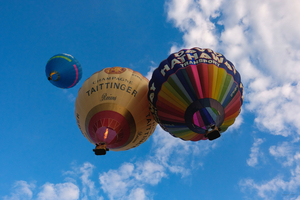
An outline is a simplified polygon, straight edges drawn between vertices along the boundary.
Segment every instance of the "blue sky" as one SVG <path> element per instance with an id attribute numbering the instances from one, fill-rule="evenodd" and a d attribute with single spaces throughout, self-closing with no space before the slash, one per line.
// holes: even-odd
<path id="1" fill-rule="evenodd" d="M 300 100 L 300 28 L 298 24 L 300 17 L 300 3 L 295 0 L 169 0 L 165 1 L 143 0 L 122 1 L 118 0 L 56 1 L 20 1 L 13 0 L 0 2 L 0 56 L 2 65 L 0 71 L 1 101 L 0 123 L 1 127 L 0 142 L 0 199 L 6 200 L 95 199 L 99 200 L 112 199 L 269 199 L 300 199 Z M 77 93 L 83 82 L 95 72 L 107 67 L 119 66 L 133 68 L 149 78 L 154 68 L 171 53 L 181 49 L 195 46 L 212 49 L 223 54 L 234 63 L 241 76 L 244 87 L 244 102 L 241 113 L 236 122 L 220 139 L 213 141 L 185 142 L 171 136 L 158 127 L 151 137 L 145 143 L 134 149 L 122 152 L 108 152 L 107 156 L 96 157 L 91 150 L 95 147 L 84 138 L 77 126 L 74 114 L 74 106 Z M 45 75 L 45 66 L 48 59 L 56 53 L 68 53 L 76 57 L 83 67 L 82 81 L 72 89 L 64 90 L 55 87 L 49 83 Z"/>

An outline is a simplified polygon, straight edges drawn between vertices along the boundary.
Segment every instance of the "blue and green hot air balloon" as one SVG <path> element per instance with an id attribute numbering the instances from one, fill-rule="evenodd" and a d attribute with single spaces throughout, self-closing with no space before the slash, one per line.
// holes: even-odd
<path id="1" fill-rule="evenodd" d="M 75 86 L 80 80 L 82 76 L 82 69 L 81 65 L 73 56 L 68 54 L 62 53 L 63 54 L 58 54 L 51 57 L 47 63 L 45 72 L 48 79 L 54 86 L 61 88 L 70 88 Z"/>

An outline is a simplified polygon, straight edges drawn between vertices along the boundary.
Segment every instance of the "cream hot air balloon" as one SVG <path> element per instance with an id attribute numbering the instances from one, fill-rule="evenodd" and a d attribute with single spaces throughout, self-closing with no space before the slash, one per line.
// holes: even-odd
<path id="1" fill-rule="evenodd" d="M 93 144 L 97 146 L 94 150 L 96 155 L 105 155 L 107 150 L 118 151 L 122 151 L 137 147 L 148 139 L 154 131 L 157 125 L 149 109 L 149 103 L 147 98 L 148 88 L 148 80 L 138 72 L 132 70 L 128 68 L 116 67 L 106 68 L 94 74 L 85 81 L 79 91 L 75 104 L 75 115 L 78 125 L 83 135 Z"/>

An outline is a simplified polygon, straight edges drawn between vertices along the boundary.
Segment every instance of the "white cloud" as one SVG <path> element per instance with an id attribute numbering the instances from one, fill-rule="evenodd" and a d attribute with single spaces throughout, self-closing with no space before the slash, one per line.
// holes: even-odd
<path id="1" fill-rule="evenodd" d="M 132 190 L 129 196 L 128 197 L 129 200 L 134 200 L 132 199 L 140 200 L 144 200 L 148 199 L 146 196 L 144 189 L 140 188 L 135 188 L 137 189 Z"/>
<path id="2" fill-rule="evenodd" d="M 71 93 L 69 93 L 71 92 L 67 90 L 69 89 L 62 89 L 62 92 L 66 95 L 68 100 L 70 103 L 74 103 L 76 99 L 76 97 Z"/>
<path id="3" fill-rule="evenodd" d="M 188 141 L 184 141 L 178 138 L 173 137 L 168 133 L 163 130 L 158 126 L 157 130 L 155 132 L 152 136 L 153 140 L 153 147 L 155 155 L 155 160 L 156 160 L 173 173 L 178 173 L 184 176 L 189 175 L 190 171 L 190 167 L 186 167 L 187 164 L 194 162 L 190 159 L 194 156 L 198 156 L 198 157 L 207 155 L 209 151 L 217 146 L 217 142 L 203 141 L 194 142 Z"/>
<path id="4" fill-rule="evenodd" d="M 168 20 L 173 22 L 184 34 L 183 38 L 185 43 L 183 46 L 189 48 L 197 46 L 214 48 L 217 44 L 217 39 L 215 35 L 217 31 L 214 24 L 210 20 L 210 18 L 216 18 L 219 14 L 219 7 L 221 6 L 222 0 L 204 0 L 200 1 L 186 0 L 171 0 L 166 2 L 166 6 L 168 14 Z M 173 46 L 171 49 L 171 53 L 177 51 L 183 47 Z"/>
<path id="5" fill-rule="evenodd" d="M 290 199 L 293 200 L 300 200 L 300 194 L 298 197 Z M 296 196 L 296 195 L 295 194 L 295 196 Z"/>
<path id="6" fill-rule="evenodd" d="M 69 180 L 62 183 L 58 183 L 56 184 L 47 182 L 40 187 L 38 187 L 33 183 L 28 183 L 25 181 L 17 181 L 13 187 L 14 191 L 8 196 L 3 197 L 4 200 L 30 200 L 34 199 L 39 200 L 79 200 L 77 199 L 86 200 L 103 200 L 103 196 L 98 196 L 98 191 L 95 186 L 95 182 L 90 179 L 92 172 L 95 167 L 91 164 L 87 162 L 80 167 L 73 167 L 73 170 L 63 174 L 69 176 L 64 180 Z M 76 183 L 78 178 L 81 182 L 81 184 Z"/>
<path id="7" fill-rule="evenodd" d="M 104 192 L 108 194 L 109 199 L 140 199 L 144 200 L 147 199 L 145 190 L 143 187 L 145 183 L 152 183 L 148 181 L 150 177 L 155 176 L 156 172 L 152 173 L 151 172 L 144 175 L 140 176 L 139 172 L 144 169 L 135 169 L 134 165 L 130 163 L 125 163 L 117 170 L 110 170 L 101 174 L 100 174 L 99 178 L 101 186 Z M 151 184 L 158 184 L 156 182 Z M 155 171 L 157 170 L 149 170 L 151 171 Z"/>
<path id="8" fill-rule="evenodd" d="M 36 188 L 35 184 L 31 183 L 30 184 L 25 181 L 17 181 L 14 187 L 14 191 L 10 196 L 6 196 L 2 198 L 5 200 L 29 200 L 33 199 L 42 200 L 75 200 L 79 199 L 79 187 L 74 184 L 69 182 L 56 184 L 49 183 L 45 183 L 41 188 L 41 189 L 36 196 L 35 198 L 33 195 L 35 187 Z"/>
<path id="9" fill-rule="evenodd" d="M 147 73 L 145 77 L 149 80 L 152 78 L 153 71 L 159 66 L 154 62 L 152 60 L 151 63 L 150 69 Z"/>
<path id="10" fill-rule="evenodd" d="M 222 10 L 224 18 L 222 21 L 225 29 L 224 34 L 230 29 L 239 28 L 244 31 L 238 33 L 244 37 L 242 44 L 241 42 L 242 51 L 245 52 L 253 59 L 255 58 L 264 69 L 263 71 L 267 72 L 278 79 L 277 81 L 284 80 L 286 83 L 286 79 L 291 80 L 292 79 L 298 81 L 299 69 L 295 69 L 293 62 L 299 63 L 299 41 L 298 43 L 300 27 L 294 25 L 300 18 L 298 2 L 291 0 L 283 2 L 279 0 L 271 1 L 265 0 L 261 1 L 257 0 L 249 1 L 244 1 L 232 0 L 223 5 Z M 225 42 L 229 43 L 231 42 L 223 38 Z"/>
<path id="11" fill-rule="evenodd" d="M 268 129 L 272 134 L 277 135 L 288 136 L 294 133 L 292 128 L 296 128 L 297 132 L 300 133 L 300 126 L 298 122 L 298 117 L 300 117 L 300 104 L 299 100 L 300 94 L 300 84 L 294 85 L 288 84 L 278 87 L 268 88 L 267 90 L 259 91 L 254 91 L 248 94 L 248 96 L 250 103 L 244 107 L 254 112 L 256 112 L 257 116 L 255 120 L 259 128 L 264 129 Z"/>
<path id="12" fill-rule="evenodd" d="M 117 170 L 110 170 L 107 172 L 102 173 L 99 177 L 101 186 L 104 192 L 108 193 L 109 198 L 112 199 L 119 199 L 126 196 L 128 191 L 130 187 L 133 187 L 132 174 L 134 169 L 134 165 L 130 163 L 125 163 Z"/>
<path id="13" fill-rule="evenodd" d="M 298 150 L 299 150 L 299 144 L 296 143 L 298 142 L 293 141 L 291 142 L 283 142 L 280 144 L 276 146 L 275 145 L 270 147 L 269 149 L 269 153 L 284 166 L 291 166 L 300 159 L 300 154 Z"/>
<path id="14" fill-rule="evenodd" d="M 79 168 L 81 174 L 82 174 L 80 178 L 82 182 L 83 187 L 82 190 L 83 199 L 89 199 L 92 197 L 97 198 L 101 198 L 97 196 L 99 192 L 95 187 L 95 183 L 90 179 L 90 176 L 92 175 L 93 169 L 96 167 L 91 164 L 91 163 L 85 162 L 82 167 Z"/>
<path id="15" fill-rule="evenodd" d="M 273 199 L 277 196 L 279 198 L 283 198 L 283 194 L 296 194 L 296 193 L 300 186 L 300 166 L 296 166 L 295 170 L 291 170 L 291 176 L 289 180 L 285 181 L 282 176 L 278 176 L 269 181 L 263 181 L 265 182 L 259 184 L 255 183 L 253 179 L 248 179 L 242 180 L 239 184 L 248 195 L 248 191 L 255 191 L 259 197 L 266 199 Z"/>
<path id="16" fill-rule="evenodd" d="M 79 188 L 75 184 L 68 182 L 67 183 L 63 183 L 55 184 L 48 183 L 44 184 L 42 188 L 43 188 L 41 192 L 38 193 L 37 198 L 39 200 L 75 200 L 79 199 L 79 192 L 80 192 Z"/>
<path id="17" fill-rule="evenodd" d="M 164 168 L 161 164 L 155 163 L 150 160 L 146 160 L 145 162 L 135 164 L 137 165 L 137 171 L 134 175 L 136 180 L 143 181 L 141 182 L 147 183 L 153 185 L 157 185 L 160 181 L 162 178 L 167 176 Z"/>
<path id="18" fill-rule="evenodd" d="M 251 148 L 250 158 L 248 159 L 247 160 L 247 164 L 252 167 L 253 167 L 258 164 L 258 157 L 261 156 L 262 156 L 262 154 L 259 149 L 259 147 L 264 141 L 264 139 L 258 138 L 259 139 L 255 139 L 255 140 L 252 147 Z"/>
<path id="19" fill-rule="evenodd" d="M 293 42 L 293 40 L 299 41 L 300 35 L 294 34 L 299 32 L 299 27 L 295 27 L 292 22 L 286 23 L 293 18 L 300 19 L 299 11 L 300 7 L 293 7 L 295 1 L 286 1 L 283 3 L 279 1 L 235 1 L 229 1 L 236 6 L 228 7 L 222 11 L 224 16 L 222 22 L 225 27 L 220 40 L 225 44 L 221 47 L 225 50 L 225 55 L 236 63 L 236 67 L 242 73 L 242 80 L 248 92 L 244 97 L 250 103 L 244 107 L 254 112 L 257 116 L 255 121 L 258 127 L 268 130 L 273 134 L 286 136 L 291 135 L 290 126 L 293 126 L 300 130 L 295 119 L 299 117 L 298 112 L 300 105 L 298 100 L 300 96 L 298 85 L 291 85 L 291 83 L 299 83 L 300 69 L 294 67 L 300 64 L 300 57 L 294 55 L 300 54 L 299 47 L 299 42 Z"/>
<path id="20" fill-rule="evenodd" d="M 300 152 L 296 152 L 295 156 L 294 154 L 294 159 L 296 160 L 300 160 Z"/>
<path id="21" fill-rule="evenodd" d="M 18 181 L 13 185 L 14 192 L 12 192 L 10 196 L 4 196 L 3 199 L 6 200 L 28 200 L 26 199 L 30 200 L 32 198 L 33 194 L 32 190 L 36 187 L 35 186 L 33 183 L 29 184 L 25 181 Z"/>

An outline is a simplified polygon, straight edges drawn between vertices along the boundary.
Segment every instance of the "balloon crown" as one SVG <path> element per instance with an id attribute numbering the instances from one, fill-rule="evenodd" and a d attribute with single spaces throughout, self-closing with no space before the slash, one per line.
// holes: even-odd
<path id="1" fill-rule="evenodd" d="M 120 74 L 126 71 L 126 68 L 118 67 L 114 67 L 110 68 L 106 68 L 104 71 L 106 72 L 104 73 L 111 74 Z"/>

